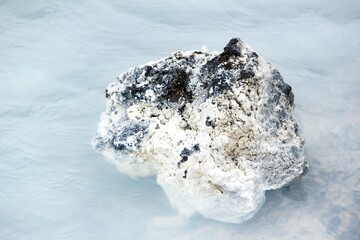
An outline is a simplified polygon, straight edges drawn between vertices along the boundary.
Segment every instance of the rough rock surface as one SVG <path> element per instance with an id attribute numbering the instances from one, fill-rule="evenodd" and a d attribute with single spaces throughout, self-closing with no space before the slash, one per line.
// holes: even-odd
<path id="1" fill-rule="evenodd" d="M 250 219 L 264 203 L 266 190 L 280 188 L 287 185 L 305 173 L 308 167 L 303 150 L 304 141 L 293 118 L 293 106 L 294 96 L 289 85 L 284 82 L 279 72 L 269 64 L 240 39 L 234 38 L 228 43 L 223 52 L 208 52 L 205 48 L 199 51 L 177 52 L 166 58 L 130 69 L 120 75 L 116 81 L 110 84 L 106 90 L 107 106 L 106 111 L 102 114 L 97 135 L 92 141 L 95 149 L 104 153 L 121 171 L 133 176 L 143 176 L 156 175 L 158 183 L 162 186 L 169 198 L 172 205 L 178 209 L 179 214 L 187 216 L 197 212 L 206 217 L 226 222 L 237 223 Z"/>

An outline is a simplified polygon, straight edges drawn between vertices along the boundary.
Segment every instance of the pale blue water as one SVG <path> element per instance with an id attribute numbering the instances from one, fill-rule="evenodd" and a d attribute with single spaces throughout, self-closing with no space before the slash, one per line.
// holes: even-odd
<path id="1" fill-rule="evenodd" d="M 0 239 L 34 239 L 38 240 L 75 239 L 261 239 L 360 239 L 360 0 L 333 1 L 317 0 L 287 1 L 283 0 L 237 1 L 233 0 L 187 1 L 99 1 L 0 0 Z M 104 88 L 120 73 L 130 67 L 167 56 L 173 51 L 198 49 L 205 44 L 211 50 L 221 50 L 230 38 L 239 36 L 278 68 L 295 93 L 296 113 L 306 137 L 306 154 L 310 164 L 310 171 L 301 181 L 289 188 L 267 193 L 267 203 L 253 219 L 242 225 L 223 224 L 197 216 L 182 224 L 164 194 L 153 179 L 133 179 L 121 174 L 100 155 L 94 152 L 89 144 L 96 131 L 99 115 L 105 108 Z"/>

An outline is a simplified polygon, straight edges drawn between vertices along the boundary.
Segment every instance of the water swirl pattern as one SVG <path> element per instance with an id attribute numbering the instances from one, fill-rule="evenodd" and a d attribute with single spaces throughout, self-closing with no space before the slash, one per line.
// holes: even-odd
<path id="1" fill-rule="evenodd" d="M 259 1 L 212 0 L 208 1 L 136 1 L 94 0 L 90 1 L 0 0 L 0 183 L 0 239 L 45 239 L 254 239 L 360 239 L 360 227 L 360 90 L 360 2 L 355 0 L 332 2 L 321 0 L 303 0 L 290 2 L 285 0 Z M 204 44 L 211 50 L 221 50 L 233 36 L 239 36 L 269 62 L 273 64 L 292 88 L 295 98 L 295 116 L 306 140 L 305 155 L 310 165 L 309 172 L 299 181 L 284 189 L 267 191 L 265 204 L 252 219 L 241 224 L 226 224 L 196 215 L 187 220 L 179 217 L 162 189 L 153 177 L 134 179 L 122 174 L 92 149 L 89 140 L 94 136 L 100 112 L 104 110 L 104 90 L 112 78 L 131 67 L 168 56 L 175 50 L 200 49 Z"/>

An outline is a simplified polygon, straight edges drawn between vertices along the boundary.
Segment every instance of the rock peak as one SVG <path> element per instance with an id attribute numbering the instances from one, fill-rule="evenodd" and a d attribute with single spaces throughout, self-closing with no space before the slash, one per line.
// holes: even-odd
<path id="1" fill-rule="evenodd" d="M 221 54 L 224 54 L 232 56 L 242 56 L 242 49 L 244 44 L 242 40 L 239 38 L 232 38 L 226 46 L 225 45 L 224 52 Z"/>

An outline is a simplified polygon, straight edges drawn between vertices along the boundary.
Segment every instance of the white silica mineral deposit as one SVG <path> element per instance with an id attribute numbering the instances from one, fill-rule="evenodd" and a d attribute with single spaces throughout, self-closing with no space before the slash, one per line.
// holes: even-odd
<path id="1" fill-rule="evenodd" d="M 304 140 L 293 116 L 294 95 L 290 86 L 284 82 L 279 72 L 248 45 L 238 38 L 233 38 L 226 46 L 223 52 L 209 52 L 205 49 L 184 52 L 178 51 L 166 58 L 130 69 L 123 73 L 106 88 L 106 110 L 101 116 L 97 134 L 93 141 L 94 148 L 101 152 L 123 172 L 131 176 L 156 176 L 158 184 L 164 189 L 171 203 L 181 216 L 190 216 L 195 213 L 199 213 L 205 217 L 229 223 L 240 223 L 252 217 L 264 203 L 266 190 L 283 188 L 305 174 L 308 168 L 303 149 Z"/>

